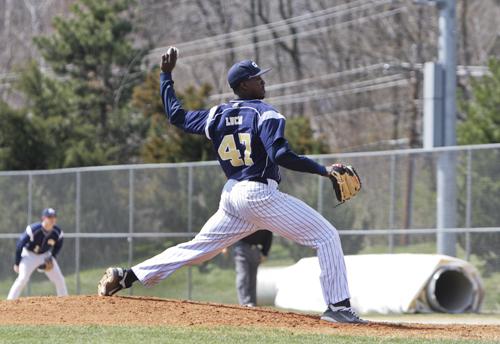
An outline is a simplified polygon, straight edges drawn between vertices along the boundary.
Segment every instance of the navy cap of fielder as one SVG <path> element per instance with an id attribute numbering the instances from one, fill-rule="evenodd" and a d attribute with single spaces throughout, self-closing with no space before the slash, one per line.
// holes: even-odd
<path id="1" fill-rule="evenodd" d="M 251 78 L 259 76 L 271 70 L 271 68 L 261 69 L 254 61 L 250 60 L 244 60 L 235 64 L 229 69 L 227 77 L 229 85 L 234 90 L 242 81 L 247 80 Z"/>
<path id="2" fill-rule="evenodd" d="M 42 212 L 42 217 L 57 217 L 57 213 L 56 213 L 55 209 L 51 208 L 45 208 Z"/>

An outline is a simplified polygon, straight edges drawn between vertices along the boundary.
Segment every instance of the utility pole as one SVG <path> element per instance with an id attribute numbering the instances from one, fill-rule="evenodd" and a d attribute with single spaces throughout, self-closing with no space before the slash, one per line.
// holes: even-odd
<path id="1" fill-rule="evenodd" d="M 424 148 L 428 148 L 440 146 L 456 146 L 456 20 L 455 16 L 456 10 L 456 0 L 418 0 L 417 3 L 436 5 L 439 11 L 439 25 L 438 64 L 426 64 L 426 79 L 431 78 L 433 80 L 426 80 L 424 115 Z M 437 253 L 456 256 L 456 234 L 446 230 L 450 228 L 456 228 L 456 214 L 457 210 L 456 189 L 456 158 L 454 152 L 441 152 L 438 157 L 437 186 Z"/>
<path id="2" fill-rule="evenodd" d="M 456 15 L 456 0 L 446 0 L 437 4 L 440 12 L 439 19 L 440 36 L 439 39 L 439 62 L 443 65 L 445 73 L 444 82 L 444 146 L 452 146 L 456 145 Z M 456 233 L 444 232 L 443 229 L 450 228 L 456 228 L 456 214 L 457 210 L 456 189 L 456 158 L 454 152 L 448 152 L 440 154 L 438 162 L 438 176 L 437 225 L 438 229 L 437 240 L 438 253 L 444 254 L 452 256 L 456 256 Z"/>

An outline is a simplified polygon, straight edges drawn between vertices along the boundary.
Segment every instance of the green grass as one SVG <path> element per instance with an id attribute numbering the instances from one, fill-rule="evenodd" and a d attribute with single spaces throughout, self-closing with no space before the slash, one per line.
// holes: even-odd
<path id="1" fill-rule="evenodd" d="M 425 323 L 432 324 L 467 324 L 500 325 L 500 314 L 484 313 L 480 314 L 472 313 L 455 314 L 443 313 L 429 313 L 425 314 L 421 313 L 413 314 L 382 314 L 370 313 L 363 316 L 365 319 L 376 322 L 410 323 L 416 323 L 421 324 Z"/>
<path id="2" fill-rule="evenodd" d="M 484 286 L 486 291 L 485 299 L 483 305 L 483 309 L 489 312 L 493 312 L 498 313 L 500 312 L 500 272 L 496 272 L 498 273 L 494 273 L 487 277 L 483 277 Z"/>
<path id="3" fill-rule="evenodd" d="M 381 338 L 354 336 L 347 336 L 335 334 L 317 334 L 283 330 L 269 329 L 262 329 L 217 327 L 213 328 L 185 327 L 132 327 L 110 326 L 0 326 L 0 342 L 5 343 L 117 343 L 123 344 L 152 343 L 181 343 L 185 344 L 214 343 L 246 344 L 259 343 L 307 344 L 314 343 L 329 343 L 333 344 L 354 343 L 372 344 L 376 343 L 429 344 L 440 343 L 444 344 L 467 343 L 484 344 L 493 342 L 489 341 L 445 340 L 441 339 L 397 338 Z"/>

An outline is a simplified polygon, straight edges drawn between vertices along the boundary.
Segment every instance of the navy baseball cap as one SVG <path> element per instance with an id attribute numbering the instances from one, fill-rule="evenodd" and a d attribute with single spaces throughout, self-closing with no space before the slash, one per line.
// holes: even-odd
<path id="1" fill-rule="evenodd" d="M 229 69 L 227 77 L 230 87 L 234 89 L 238 86 L 241 81 L 247 80 L 251 78 L 259 76 L 271 70 L 271 68 L 261 69 L 254 61 L 250 60 L 244 60 L 235 64 Z"/>
<path id="2" fill-rule="evenodd" d="M 56 217 L 57 215 L 55 209 L 51 208 L 45 208 L 42 213 L 42 217 Z"/>

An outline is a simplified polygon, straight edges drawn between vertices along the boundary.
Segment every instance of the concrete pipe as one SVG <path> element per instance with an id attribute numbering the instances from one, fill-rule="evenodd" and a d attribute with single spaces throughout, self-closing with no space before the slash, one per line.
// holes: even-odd
<path id="1" fill-rule="evenodd" d="M 372 255 L 357 255 L 345 257 L 352 304 L 361 313 L 373 312 L 385 314 L 390 313 L 441 312 L 450 313 L 479 312 L 484 296 L 484 287 L 478 271 L 468 262 L 449 256 L 426 254 L 374 254 Z M 260 305 L 273 304 L 278 307 L 303 311 L 323 311 L 326 307 L 319 282 L 320 268 L 316 256 L 302 259 L 294 265 L 270 270 L 264 267 L 259 269 L 257 285 L 257 297 Z"/>
<path id="2" fill-rule="evenodd" d="M 475 310 L 475 306 L 478 302 L 480 295 L 478 292 L 479 287 L 477 281 L 470 278 L 468 273 L 458 266 L 445 265 L 438 268 L 429 281 L 426 287 L 426 294 L 430 307 L 435 311 L 447 313 L 462 313 Z"/>

